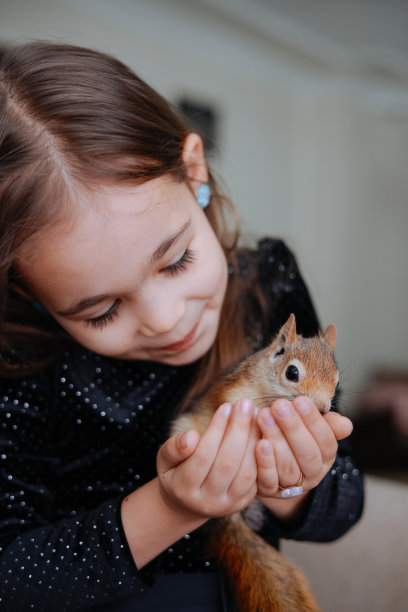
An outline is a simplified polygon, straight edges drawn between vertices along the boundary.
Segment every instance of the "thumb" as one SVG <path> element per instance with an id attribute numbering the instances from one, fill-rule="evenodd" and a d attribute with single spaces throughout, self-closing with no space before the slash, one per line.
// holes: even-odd
<path id="1" fill-rule="evenodd" d="M 199 438 L 199 434 L 194 430 L 188 430 L 186 432 L 175 434 L 164 443 L 159 450 L 157 457 L 157 471 L 159 474 L 167 471 L 170 469 L 175 467 L 189 457 L 196 448 Z"/>
<path id="2" fill-rule="evenodd" d="M 327 422 L 331 428 L 337 440 L 341 440 L 349 436 L 353 429 L 353 425 L 351 421 L 346 417 L 334 412 L 328 412 L 324 417 Z"/>

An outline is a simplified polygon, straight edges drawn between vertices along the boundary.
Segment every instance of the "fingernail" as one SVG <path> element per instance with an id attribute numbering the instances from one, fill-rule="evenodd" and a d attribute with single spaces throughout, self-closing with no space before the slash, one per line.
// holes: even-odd
<path id="1" fill-rule="evenodd" d="M 263 424 L 267 427 L 272 427 L 276 425 L 276 422 L 273 416 L 268 412 L 267 412 L 262 416 L 262 420 Z"/>
<path id="2" fill-rule="evenodd" d="M 260 411 L 258 407 L 256 407 L 255 406 L 253 415 L 253 419 L 255 422 L 258 416 Z"/>
<path id="3" fill-rule="evenodd" d="M 270 445 L 270 444 L 263 442 L 262 444 L 261 451 L 264 456 L 270 456 L 272 453 L 272 449 Z"/>
<path id="4" fill-rule="evenodd" d="M 229 417 L 231 413 L 232 407 L 232 405 L 228 403 L 224 403 L 220 408 L 220 410 L 225 417 Z"/>
<path id="5" fill-rule="evenodd" d="M 303 414 L 308 414 L 306 413 L 310 412 L 311 408 L 310 404 L 306 398 L 302 397 L 298 397 L 295 404 L 296 408 L 299 412 Z"/>
<path id="6" fill-rule="evenodd" d="M 191 432 L 189 431 L 182 433 L 179 439 L 179 446 L 182 450 L 186 449 L 191 441 Z"/>
<path id="7" fill-rule="evenodd" d="M 280 417 L 285 418 L 289 417 L 292 413 L 292 409 L 291 405 L 288 401 L 284 400 L 279 400 L 275 402 L 274 409 L 275 411 Z"/>
<path id="8" fill-rule="evenodd" d="M 245 400 L 240 400 L 238 404 L 238 408 L 241 412 L 245 414 L 249 414 L 252 410 L 253 408 L 253 404 L 251 400 L 243 399 Z"/>

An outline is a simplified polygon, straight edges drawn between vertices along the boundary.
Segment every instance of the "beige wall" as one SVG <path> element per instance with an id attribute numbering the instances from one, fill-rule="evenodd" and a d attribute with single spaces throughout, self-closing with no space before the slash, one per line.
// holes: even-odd
<path id="1" fill-rule="evenodd" d="M 56 39 L 94 46 L 117 55 L 172 100 L 183 94 L 212 103 L 220 114 L 219 152 L 213 161 L 246 222 L 243 229 L 250 234 L 280 235 L 294 249 L 310 287 L 323 324 L 335 322 L 339 329 L 338 359 L 345 372 L 343 384 L 348 389 L 362 388 L 368 370 L 379 365 L 408 369 L 406 306 L 408 298 L 408 241 L 406 237 L 408 226 L 408 171 L 408 81 L 382 77 L 364 66 L 354 70 L 351 62 L 339 69 L 331 49 L 320 46 L 321 55 L 299 51 L 299 40 L 276 36 L 276 22 L 257 23 L 254 4 L 246 27 L 241 10 L 229 16 L 217 10 L 215 2 L 186 0 L 35 0 L 15 0 L 0 7 L 0 42 L 13 43 L 33 38 Z M 236 8 L 252 4 L 238 0 Z"/>
<path id="2" fill-rule="evenodd" d="M 314 543 L 287 541 L 282 542 L 282 552 L 302 568 L 309 580 L 317 600 L 323 612 L 406 612 L 408 591 L 407 581 L 408 563 L 407 551 L 408 545 L 408 531 L 406 527 L 406 509 L 408 505 L 408 487 L 403 484 L 372 476 L 366 478 L 366 500 L 363 519 L 340 539 L 331 543 Z"/>

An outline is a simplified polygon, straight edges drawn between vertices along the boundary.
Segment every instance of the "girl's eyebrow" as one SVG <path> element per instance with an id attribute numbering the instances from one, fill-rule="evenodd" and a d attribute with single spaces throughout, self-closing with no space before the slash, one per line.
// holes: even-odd
<path id="1" fill-rule="evenodd" d="M 56 311 L 56 314 L 66 317 L 72 316 L 77 314 L 92 307 L 97 305 L 112 296 L 105 294 L 84 298 L 68 307 L 66 310 Z"/>
<path id="2" fill-rule="evenodd" d="M 166 253 L 183 235 L 191 224 L 191 220 L 189 220 L 183 224 L 180 229 L 175 232 L 163 241 L 159 246 L 153 253 L 150 259 L 150 265 L 152 265 L 161 259 Z"/>
<path id="3" fill-rule="evenodd" d="M 60 311 L 56 311 L 56 314 L 64 317 L 68 317 L 76 315 L 83 311 L 95 306 L 113 296 L 110 294 L 102 294 L 100 295 L 92 296 L 84 298 L 73 304 L 66 309 Z M 188 219 L 178 230 L 162 241 L 160 245 L 154 251 L 150 258 L 150 266 L 160 260 L 167 252 L 184 234 L 192 222 Z"/>

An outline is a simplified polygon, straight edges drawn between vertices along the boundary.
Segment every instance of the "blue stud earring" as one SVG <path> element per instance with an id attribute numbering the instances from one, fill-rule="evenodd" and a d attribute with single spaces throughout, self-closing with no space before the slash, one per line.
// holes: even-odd
<path id="1" fill-rule="evenodd" d="M 196 195 L 198 203 L 203 210 L 209 205 L 211 197 L 210 186 L 206 183 L 202 183 L 204 184 L 201 184 L 197 191 L 197 195 Z"/>

